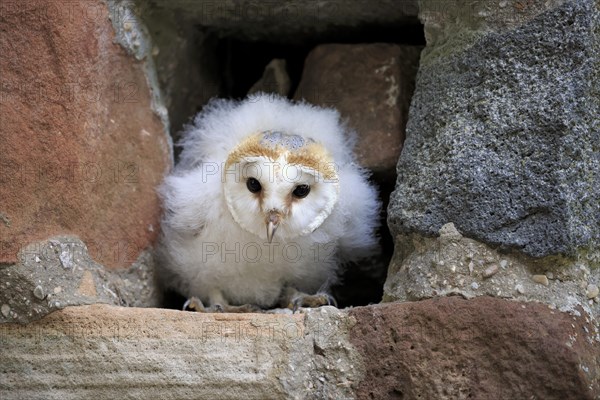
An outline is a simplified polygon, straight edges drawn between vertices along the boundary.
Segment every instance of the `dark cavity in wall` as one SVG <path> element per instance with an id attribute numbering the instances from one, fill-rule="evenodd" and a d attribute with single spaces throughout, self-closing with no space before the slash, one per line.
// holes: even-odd
<path id="1" fill-rule="evenodd" d="M 305 60 L 310 51 L 320 44 L 333 43 L 357 44 L 372 43 L 390 43 L 420 46 L 425 44 L 423 28 L 416 17 L 416 2 L 395 2 L 404 6 L 404 11 L 385 1 L 367 2 L 359 7 L 365 8 L 363 17 L 360 10 L 352 10 L 346 13 L 342 2 L 329 2 L 339 9 L 320 10 L 322 18 L 313 20 L 320 26 L 310 27 L 311 21 L 298 13 L 297 25 L 288 20 L 288 25 L 276 20 L 278 14 L 273 11 L 273 20 L 264 19 L 265 13 L 254 31 L 252 21 L 244 20 L 235 21 L 244 9 L 213 9 L 212 14 L 207 14 L 206 2 L 165 1 L 155 0 L 148 2 L 138 2 L 139 8 L 156 46 L 154 58 L 171 123 L 171 133 L 176 143 L 184 125 L 213 97 L 220 97 L 241 99 L 247 96 L 248 91 L 262 76 L 266 66 L 274 59 L 286 60 L 286 70 L 290 80 L 289 98 L 293 97 L 302 77 Z M 375 259 L 348 266 L 345 270 L 342 283 L 331 289 L 340 307 L 367 305 L 381 300 L 387 269 L 393 250 L 393 241 L 386 224 L 389 197 L 395 183 L 395 176 L 373 174 L 372 179 L 378 187 L 382 203 L 380 238 L 381 252 Z M 185 299 L 176 293 L 167 293 L 164 297 L 164 307 L 180 309 Z M 243 1 L 239 4 L 262 7 L 266 4 Z M 316 3 L 306 2 L 298 7 L 318 7 Z M 180 149 L 175 147 L 176 161 Z M 306 13 L 317 12 L 308 8 Z M 199 4 L 206 8 L 198 10 Z M 271 5 L 276 8 L 285 6 Z"/>
<path id="2" fill-rule="evenodd" d="M 223 69 L 224 86 L 222 95 L 235 98 L 244 98 L 249 90 L 261 77 L 267 64 L 274 59 L 282 59 L 286 60 L 288 74 L 291 80 L 291 87 L 289 97 L 292 97 L 296 90 L 300 81 L 306 57 L 313 48 L 321 44 L 332 43 L 354 44 L 359 43 L 393 43 L 419 46 L 425 43 L 422 24 L 404 26 L 375 26 L 371 25 L 350 29 L 298 42 L 282 43 L 265 40 L 257 41 L 250 41 L 227 37 L 219 40 L 218 53 L 220 64 Z"/>

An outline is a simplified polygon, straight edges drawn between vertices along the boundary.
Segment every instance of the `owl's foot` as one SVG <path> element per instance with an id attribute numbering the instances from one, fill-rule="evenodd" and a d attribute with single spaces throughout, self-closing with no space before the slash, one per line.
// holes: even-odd
<path id="1" fill-rule="evenodd" d="M 334 297 L 327 293 L 318 293 L 314 295 L 301 294 L 294 298 L 290 304 L 292 311 L 295 312 L 301 307 L 315 308 L 323 306 L 332 305 L 337 307 L 337 302 Z"/>
<path id="2" fill-rule="evenodd" d="M 300 292 L 296 292 L 288 301 L 287 308 L 291 309 L 295 313 L 298 309 L 302 307 L 315 308 L 323 306 L 332 305 L 337 307 L 337 302 L 333 296 L 327 293 L 321 292 L 314 295 L 310 295 Z"/>
<path id="3" fill-rule="evenodd" d="M 183 311 L 190 310 L 190 311 L 203 312 L 207 312 L 205 307 L 201 300 L 195 296 L 191 297 L 184 303 L 183 307 Z"/>
<path id="4" fill-rule="evenodd" d="M 255 313 L 262 312 L 261 308 L 255 305 L 250 304 L 246 304 L 239 306 L 235 306 L 224 304 L 215 304 L 209 307 L 205 307 L 201 300 L 196 297 L 190 297 L 184 304 L 183 309 L 184 311 L 188 310 L 192 311 L 208 313 Z"/>

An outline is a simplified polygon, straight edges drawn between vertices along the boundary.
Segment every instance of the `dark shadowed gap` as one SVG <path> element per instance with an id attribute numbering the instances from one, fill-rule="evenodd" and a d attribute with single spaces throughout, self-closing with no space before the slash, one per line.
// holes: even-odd
<path id="1" fill-rule="evenodd" d="M 292 83 L 290 96 L 294 93 L 300 81 L 305 59 L 309 52 L 319 44 L 334 43 L 356 44 L 361 43 L 392 43 L 410 45 L 425 45 L 423 26 L 415 24 L 396 27 L 368 26 L 340 31 L 323 36 L 316 39 L 290 43 L 286 43 L 259 41 L 252 42 L 238 40 L 234 38 L 222 38 L 219 42 L 217 53 L 225 73 L 225 89 L 224 96 L 235 98 L 244 98 L 248 90 L 262 75 L 265 66 L 274 58 L 281 58 L 286 60 L 288 73 Z"/>

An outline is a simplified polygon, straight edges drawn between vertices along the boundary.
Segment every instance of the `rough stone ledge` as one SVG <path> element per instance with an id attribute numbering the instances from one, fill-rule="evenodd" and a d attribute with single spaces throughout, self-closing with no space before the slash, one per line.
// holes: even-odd
<path id="1" fill-rule="evenodd" d="M 66 308 L 28 325 L 8 324 L 0 325 L 0 343 L 2 350 L 0 361 L 0 399 L 34 398 L 55 399 L 82 398 L 108 399 L 121 398 L 233 399 L 320 398 L 351 399 L 353 388 L 364 373 L 357 353 L 347 339 L 347 333 L 353 324 L 353 318 L 330 306 L 304 314 L 203 314 L 160 309 L 118 307 L 99 304 Z"/>
<path id="2" fill-rule="evenodd" d="M 388 277 L 384 286 L 383 302 L 400 301 L 416 301 L 438 296 L 459 295 L 468 298 L 486 296 L 523 301 L 538 301 L 558 310 L 575 313 L 581 308 L 596 318 L 600 318 L 600 296 L 598 288 L 600 284 L 600 253 L 596 252 L 581 253 L 575 258 L 556 256 L 534 258 L 515 252 L 502 252 L 493 247 L 462 235 L 451 222 L 441 227 L 438 237 L 426 237 L 419 234 L 397 235 L 394 255 L 388 270 Z"/>
<path id="3" fill-rule="evenodd" d="M 598 344 L 593 331 L 598 329 L 586 315 L 576 316 L 551 309 L 539 303 L 521 303 L 486 297 L 468 300 L 455 296 L 410 303 L 393 303 L 343 310 L 327 307 L 309 310 L 302 314 L 202 314 L 160 309 L 125 308 L 100 304 L 65 308 L 28 325 L 0 324 L 0 399 L 31 398 L 57 399 L 80 398 L 110 399 L 119 398 L 268 398 L 337 399 L 360 398 L 495 398 L 594 399 L 600 394 Z"/>

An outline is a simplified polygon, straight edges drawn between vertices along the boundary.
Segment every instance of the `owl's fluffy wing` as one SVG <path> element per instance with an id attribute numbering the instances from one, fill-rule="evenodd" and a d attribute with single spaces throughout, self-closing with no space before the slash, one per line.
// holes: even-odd
<path id="1" fill-rule="evenodd" d="M 220 208 L 215 206 L 221 203 L 221 173 L 213 173 L 214 170 L 203 165 L 188 171 L 183 171 L 166 177 L 164 182 L 158 190 L 163 202 L 164 213 L 163 226 L 180 234 L 188 234 L 197 235 L 206 224 L 219 219 Z"/>
<path id="2" fill-rule="evenodd" d="M 375 187 L 368 182 L 368 176 L 367 172 L 355 164 L 351 164 L 339 170 L 340 186 L 340 193 L 337 208 L 343 215 L 343 228 L 338 239 L 338 254 L 341 262 L 353 262 L 372 255 L 378 250 L 378 241 L 375 233 L 380 223 L 380 214 L 381 206 Z"/>
<path id="3" fill-rule="evenodd" d="M 189 280 L 187 274 L 181 273 L 189 262 L 187 256 L 191 239 L 202 233 L 205 228 L 219 219 L 221 211 L 219 204 L 221 193 L 220 175 L 207 174 L 206 169 L 200 167 L 187 171 L 180 171 L 167 177 L 159 189 L 159 193 L 162 199 L 164 212 L 161 224 L 161 236 L 157 250 L 157 255 L 159 267 L 156 272 L 159 283 L 166 288 L 172 288 L 184 293 L 188 293 Z"/>

